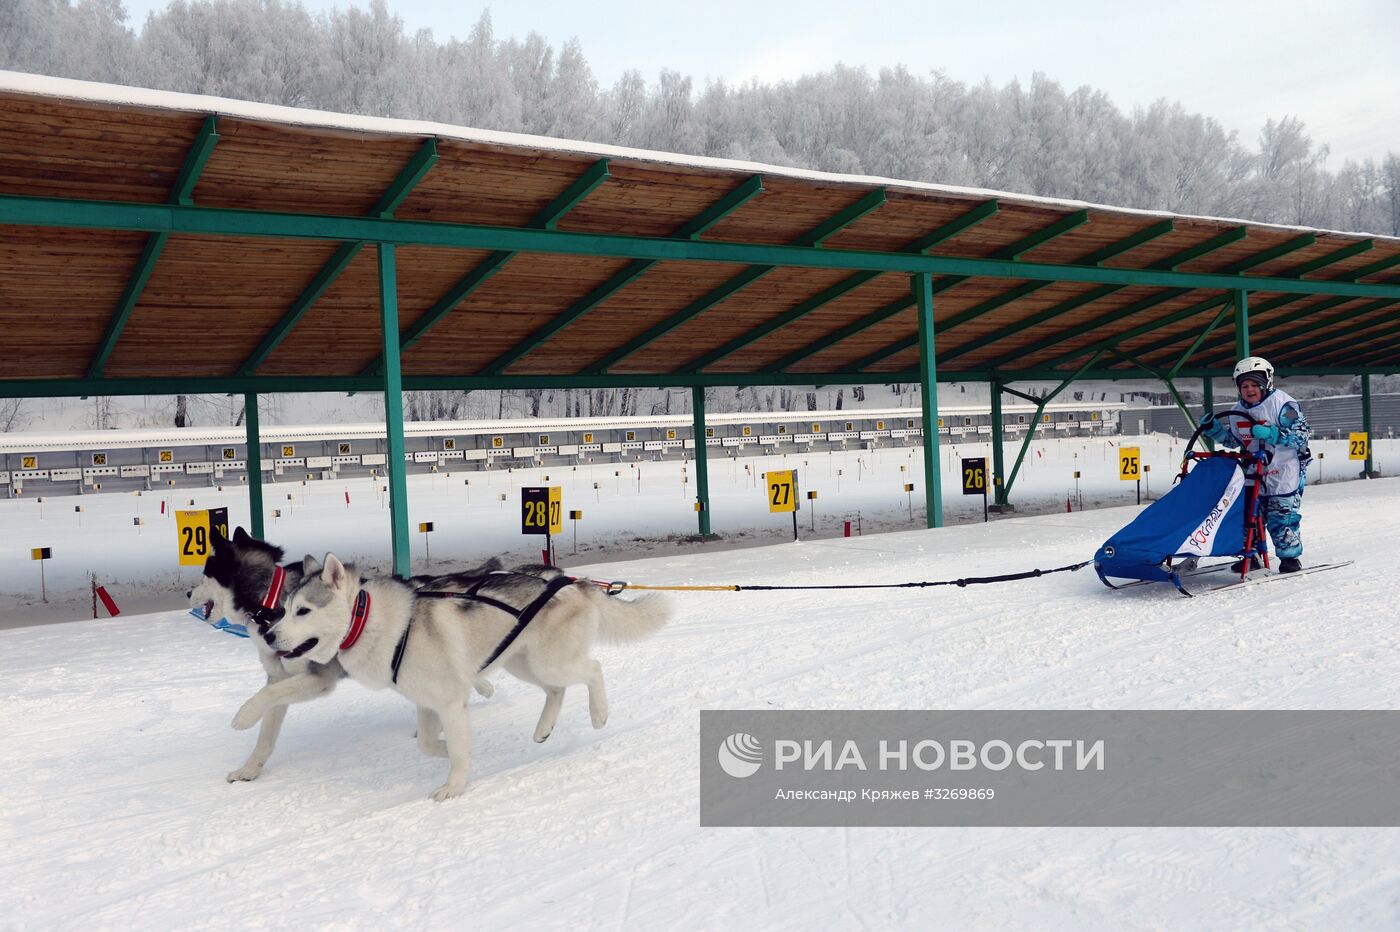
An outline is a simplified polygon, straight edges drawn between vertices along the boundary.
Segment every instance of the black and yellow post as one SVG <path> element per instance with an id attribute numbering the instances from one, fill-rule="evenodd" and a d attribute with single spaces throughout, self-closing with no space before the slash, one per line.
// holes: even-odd
<path id="1" fill-rule="evenodd" d="M 522 523 L 522 533 L 528 535 L 542 535 L 546 537 L 543 559 L 546 564 L 554 566 L 554 554 L 552 546 L 552 534 L 562 532 L 562 507 L 560 487 L 525 487 L 521 489 Z"/>
<path id="2" fill-rule="evenodd" d="M 784 513 L 788 512 L 792 513 L 794 541 L 798 540 L 797 512 L 800 508 L 797 470 L 784 470 L 765 473 L 765 480 L 770 513 Z"/>
<path id="3" fill-rule="evenodd" d="M 434 522 L 420 522 L 417 529 L 424 535 L 425 551 L 425 563 L 430 560 L 429 534 L 434 531 Z"/>
<path id="4" fill-rule="evenodd" d="M 987 495 L 988 491 L 986 458 L 963 458 L 961 462 L 962 474 L 962 490 L 964 495 L 981 495 L 983 499 L 984 517 L 984 524 L 989 520 Z"/>
<path id="5" fill-rule="evenodd" d="M 31 559 L 40 562 L 41 580 L 41 598 L 43 602 L 47 603 L 46 592 L 46 585 L 43 562 L 52 558 L 51 548 L 44 547 L 31 549 Z"/>

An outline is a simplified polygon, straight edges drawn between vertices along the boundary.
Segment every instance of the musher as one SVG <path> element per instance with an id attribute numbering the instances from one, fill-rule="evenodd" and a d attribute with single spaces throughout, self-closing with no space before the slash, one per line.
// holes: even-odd
<path id="1" fill-rule="evenodd" d="M 1242 359 L 1235 367 L 1233 375 L 1239 392 L 1240 404 L 1237 409 L 1252 416 L 1258 423 L 1208 413 L 1200 420 L 1204 436 L 1227 447 L 1266 452 L 1268 456 L 1263 483 L 1263 494 L 1266 525 L 1279 561 L 1279 573 L 1289 573 L 1301 570 L 1300 506 L 1311 454 L 1308 446 L 1310 427 L 1297 401 L 1285 392 L 1274 388 L 1274 368 L 1266 359 L 1253 356 Z M 1250 555 L 1251 569 L 1259 568 L 1258 557 Z M 1241 560 L 1232 567 L 1237 572 L 1243 569 Z"/>

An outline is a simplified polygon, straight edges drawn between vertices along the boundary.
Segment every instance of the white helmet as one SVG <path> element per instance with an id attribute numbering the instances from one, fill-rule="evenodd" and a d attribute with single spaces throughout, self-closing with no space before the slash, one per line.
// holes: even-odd
<path id="1" fill-rule="evenodd" d="M 1243 377 L 1254 375 L 1257 381 L 1262 376 L 1265 393 L 1271 392 L 1274 388 L 1274 368 L 1267 360 L 1256 356 L 1250 356 L 1239 361 L 1234 369 L 1233 376 L 1237 387 Z"/>

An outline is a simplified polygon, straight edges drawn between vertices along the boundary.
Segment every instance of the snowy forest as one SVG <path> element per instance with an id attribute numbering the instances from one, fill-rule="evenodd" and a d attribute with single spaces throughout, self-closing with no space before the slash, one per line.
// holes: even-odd
<path id="1" fill-rule="evenodd" d="M 1169 99 L 1125 114 L 1102 91 L 1086 86 L 1068 91 L 1050 76 L 1035 74 L 1029 84 L 960 83 L 928 63 L 869 71 L 842 65 L 781 83 L 696 83 L 691 77 L 663 69 L 654 82 L 632 69 L 609 87 L 600 86 L 576 40 L 556 49 L 538 35 L 497 38 L 488 9 L 465 40 L 438 41 L 429 29 L 409 34 L 382 0 L 319 14 L 280 0 L 176 0 L 141 24 L 130 24 L 120 0 L 0 0 L 0 69 L 367 115 L 433 120 L 459 125 L 830 171 L 985 188 L 1122 206 L 1400 236 L 1400 153 L 1328 168 L 1329 148 L 1294 117 L 1279 113 L 1252 142 Z M 410 417 L 645 413 L 673 405 L 671 393 L 610 391 L 499 398 L 493 393 L 405 399 Z M 222 405 L 180 405 L 176 421 L 221 417 Z M 813 393 L 785 390 L 768 403 L 807 407 Z M 689 408 L 688 392 L 673 403 Z"/>

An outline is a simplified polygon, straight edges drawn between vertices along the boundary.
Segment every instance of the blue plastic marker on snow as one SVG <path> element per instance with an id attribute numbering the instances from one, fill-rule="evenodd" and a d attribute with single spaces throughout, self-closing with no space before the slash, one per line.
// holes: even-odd
<path id="1" fill-rule="evenodd" d="M 249 634 L 245 625 L 229 623 L 225 618 L 221 618 L 217 621 L 206 621 L 202 612 L 196 608 L 192 608 L 189 613 L 193 617 L 215 629 L 243 638 L 248 638 Z"/>

